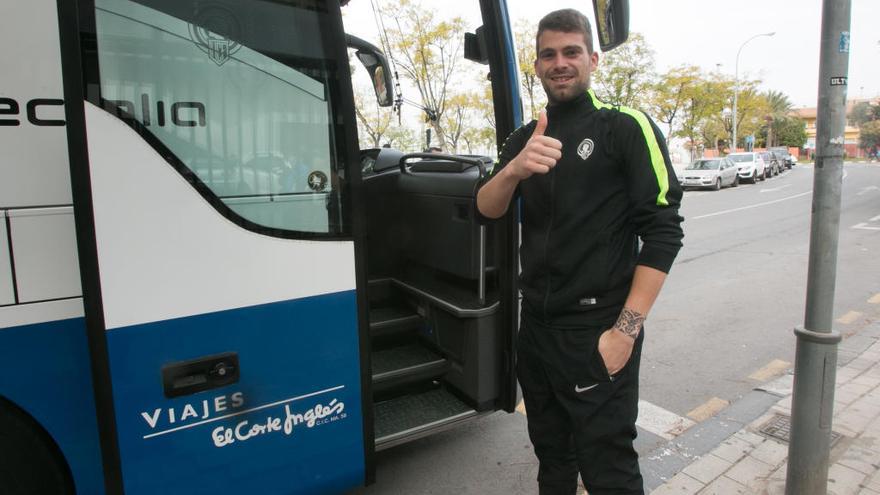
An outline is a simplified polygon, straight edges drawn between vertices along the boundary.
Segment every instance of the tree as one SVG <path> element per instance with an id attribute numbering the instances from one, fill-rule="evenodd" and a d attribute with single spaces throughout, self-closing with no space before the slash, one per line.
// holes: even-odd
<path id="1" fill-rule="evenodd" d="M 673 134 L 673 130 L 676 119 L 681 117 L 687 100 L 688 91 L 699 83 L 699 69 L 694 66 L 681 66 L 670 70 L 660 77 L 650 92 L 649 107 L 655 120 L 667 124 L 668 128 L 666 135 L 668 140 Z"/>
<path id="2" fill-rule="evenodd" d="M 377 148 L 381 146 L 383 139 L 391 126 L 393 113 L 390 108 L 386 108 L 380 107 L 372 89 L 368 90 L 359 86 L 355 86 L 354 89 L 356 115 L 359 125 L 359 139 L 362 147 L 371 146 L 369 147 Z"/>
<path id="3" fill-rule="evenodd" d="M 758 90 L 759 80 L 754 80 L 739 81 L 739 89 L 737 93 L 737 142 L 731 146 L 731 150 L 745 143 L 746 136 L 758 134 L 762 127 L 766 122 L 765 118 L 769 113 L 767 100 Z M 727 88 L 729 109 L 733 107 L 733 86 L 734 82 L 729 79 L 719 79 Z M 727 133 L 732 136 L 733 130 L 732 113 L 724 115 L 723 119 Z"/>
<path id="4" fill-rule="evenodd" d="M 855 104 L 850 112 L 850 120 L 855 126 L 860 127 L 866 123 L 880 119 L 880 105 L 872 105 L 867 102 L 860 102 Z"/>
<path id="5" fill-rule="evenodd" d="M 875 150 L 880 148 L 880 119 L 864 123 L 860 128 L 860 132 L 859 143 L 860 147 L 866 150 Z"/>
<path id="6" fill-rule="evenodd" d="M 537 119 L 539 112 L 546 104 L 546 97 L 543 92 L 541 83 L 535 71 L 534 63 L 536 59 L 535 44 L 535 36 L 538 26 L 523 18 L 516 22 L 514 35 L 516 47 L 516 52 L 520 74 L 520 84 L 526 105 L 526 120 Z"/>
<path id="7" fill-rule="evenodd" d="M 381 10 L 381 14 L 390 20 L 387 32 L 393 58 L 405 77 L 413 83 L 419 92 L 423 109 L 441 147 L 446 147 L 447 133 L 443 118 L 448 108 L 451 87 L 454 83 L 462 50 L 464 24 L 459 16 L 448 20 L 439 20 L 434 17 L 435 10 L 423 7 L 419 0 L 396 0 L 398 1 L 385 3 Z"/>
<path id="8" fill-rule="evenodd" d="M 807 140 L 805 125 L 803 121 L 796 117 L 786 117 L 782 119 L 774 121 L 773 126 L 777 145 L 792 147 L 802 148 Z"/>
<path id="9" fill-rule="evenodd" d="M 764 94 L 768 109 L 769 114 L 766 118 L 770 121 L 770 125 L 767 130 L 766 143 L 767 147 L 777 145 L 782 143 L 778 134 L 782 131 L 781 126 L 790 126 L 791 124 L 786 121 L 793 107 L 787 96 L 781 92 L 771 90 Z"/>
<path id="10" fill-rule="evenodd" d="M 461 140 L 464 144 L 468 154 L 483 154 L 496 155 L 496 128 L 491 86 L 487 79 L 482 77 L 477 81 L 481 87 L 479 92 L 471 94 L 469 120 L 461 136 Z"/>
<path id="11" fill-rule="evenodd" d="M 467 94 L 457 94 L 449 97 L 447 104 L 447 110 L 444 114 L 442 123 L 446 133 L 446 144 L 444 151 L 450 153 L 457 153 L 460 140 L 471 119 L 470 114 L 473 110 L 471 105 L 476 96 Z"/>
<path id="12" fill-rule="evenodd" d="M 383 145 L 387 145 L 398 150 L 406 152 L 418 152 L 422 150 L 422 145 L 420 138 L 415 131 L 407 127 L 399 126 L 393 126 L 387 131 Z"/>
<path id="13" fill-rule="evenodd" d="M 716 146 L 714 139 L 720 139 L 717 130 L 730 90 L 729 82 L 719 78 L 709 79 L 700 74 L 696 83 L 683 89 L 684 102 L 681 122 L 674 135 L 687 139 L 691 150 L 692 158 L 696 157 L 695 153 L 709 144 Z M 705 142 L 706 137 L 713 137 L 713 142 Z M 712 134 L 707 136 L 703 134 Z"/>
<path id="14" fill-rule="evenodd" d="M 653 85 L 654 77 L 654 55 L 643 36 L 638 33 L 631 33 L 627 42 L 610 52 L 603 54 L 599 61 L 597 70 L 593 73 L 593 86 L 599 98 L 612 104 L 633 107 L 645 107 L 648 103 L 650 90 Z"/>

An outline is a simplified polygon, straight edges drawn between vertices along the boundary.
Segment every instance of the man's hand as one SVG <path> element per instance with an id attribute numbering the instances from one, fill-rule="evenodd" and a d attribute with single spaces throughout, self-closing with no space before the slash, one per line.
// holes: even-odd
<path id="1" fill-rule="evenodd" d="M 562 156 L 562 143 L 557 139 L 544 135 L 548 124 L 546 111 L 542 111 L 538 119 L 536 127 L 525 147 L 506 167 L 512 175 L 521 181 L 528 178 L 535 173 L 542 174 L 548 173 Z"/>
<path id="2" fill-rule="evenodd" d="M 615 327 L 613 327 L 603 332 L 598 341 L 598 351 L 604 362 L 608 372 L 612 376 L 620 372 L 629 360 L 633 350 L 635 339 L 626 335 Z"/>

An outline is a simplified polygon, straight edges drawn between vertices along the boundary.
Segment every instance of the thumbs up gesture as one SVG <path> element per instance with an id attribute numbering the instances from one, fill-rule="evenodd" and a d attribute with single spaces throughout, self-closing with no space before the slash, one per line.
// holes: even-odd
<path id="1" fill-rule="evenodd" d="M 546 111 L 542 111 L 538 119 L 536 127 L 531 137 L 523 149 L 508 165 L 511 169 L 511 173 L 520 180 L 524 180 L 535 174 L 547 174 L 562 156 L 562 143 L 557 139 L 544 135 L 548 122 Z"/>

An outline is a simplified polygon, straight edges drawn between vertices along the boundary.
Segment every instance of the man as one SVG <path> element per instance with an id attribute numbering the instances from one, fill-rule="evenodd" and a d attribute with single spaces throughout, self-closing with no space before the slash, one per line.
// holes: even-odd
<path id="1" fill-rule="evenodd" d="M 644 114 L 631 109 L 613 107 L 597 100 L 590 89 L 590 77 L 599 60 L 592 48 L 592 34 L 587 19 L 577 11 L 568 9 L 550 13 L 538 23 L 536 72 L 549 98 L 548 108 L 538 119 L 512 133 L 503 147 L 495 171 L 476 193 L 480 215 L 493 220 L 504 215 L 515 196 L 522 199 L 522 224 L 520 289 L 523 295 L 516 370 L 523 391 L 531 440 L 540 463 L 538 481 L 540 494 L 575 494 L 579 472 L 589 494 L 643 494 L 643 483 L 634 446 L 638 398 L 638 376 L 643 323 L 656 298 L 681 244 L 682 234 L 678 209 L 682 193 L 669 160 L 662 133 Z"/>

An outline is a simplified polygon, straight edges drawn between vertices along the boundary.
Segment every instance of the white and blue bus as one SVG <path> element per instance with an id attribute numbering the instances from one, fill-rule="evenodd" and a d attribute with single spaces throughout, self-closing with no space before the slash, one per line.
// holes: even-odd
<path id="1" fill-rule="evenodd" d="M 512 349 L 517 322 L 515 213 L 502 224 L 483 228 L 474 220 L 473 189 L 488 164 L 480 157 L 406 155 L 393 149 L 359 149 L 348 50 L 354 49 L 375 80 L 377 97 L 384 105 L 392 102 L 390 70 L 376 47 L 345 34 L 337 0 L 33 0 L 0 3 L 0 488 L 2 494 L 337 493 L 374 481 L 375 452 L 498 410 L 513 411 L 516 396 Z M 489 64 L 498 136 L 501 140 L 522 122 L 515 59 L 505 0 L 479 0 L 484 27 L 468 37 L 468 58 Z M 598 1 L 602 45 L 625 38 L 626 4 Z"/>

